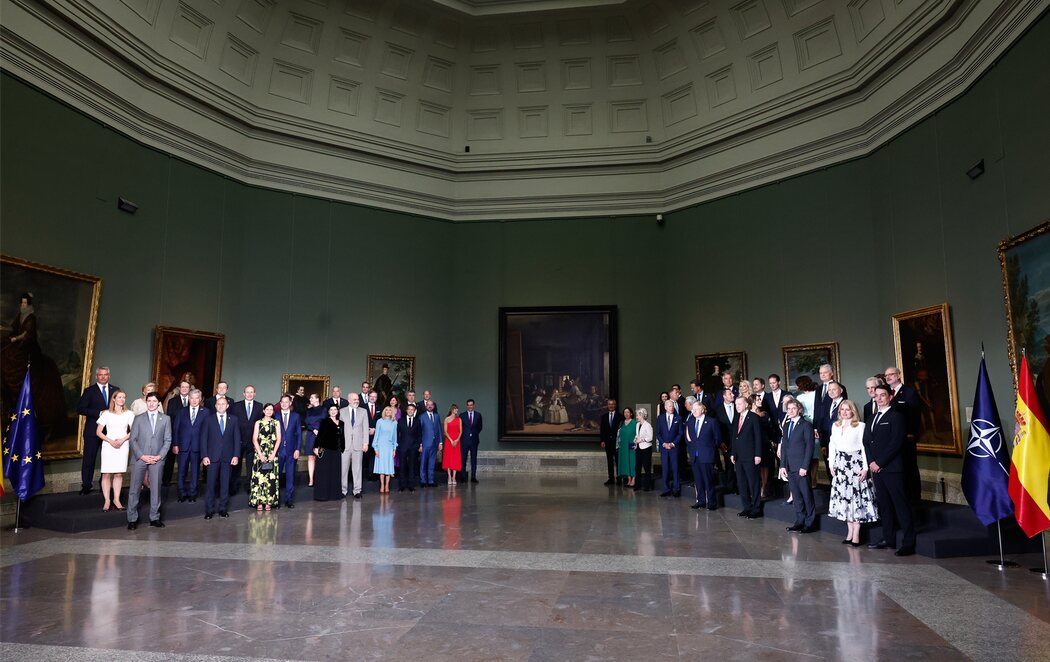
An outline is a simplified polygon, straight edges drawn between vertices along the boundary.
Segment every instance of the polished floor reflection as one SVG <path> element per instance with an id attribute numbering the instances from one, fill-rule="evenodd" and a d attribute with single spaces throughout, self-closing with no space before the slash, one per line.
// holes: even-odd
<path id="1" fill-rule="evenodd" d="M 1026 569 L 1000 573 L 976 558 L 939 561 L 846 547 L 831 534 L 791 535 L 780 521 L 739 519 L 730 511 L 692 511 L 687 502 L 600 486 L 601 479 L 510 475 L 485 479 L 481 484 L 383 496 L 369 492 L 361 502 L 301 504 L 293 511 L 235 513 L 228 519 L 170 521 L 166 529 L 112 530 L 74 535 L 35 530 L 4 534 L 0 563 L 0 660 L 302 659 L 553 660 L 664 659 L 814 659 L 1047 660 L 1050 647 L 1050 587 Z"/>

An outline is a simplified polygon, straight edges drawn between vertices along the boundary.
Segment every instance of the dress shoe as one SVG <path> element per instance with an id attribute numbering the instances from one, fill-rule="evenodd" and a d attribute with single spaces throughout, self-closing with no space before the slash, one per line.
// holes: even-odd
<path id="1" fill-rule="evenodd" d="M 901 548 L 895 552 L 895 556 L 901 557 L 910 556 L 915 554 L 915 548 Z"/>
<path id="2" fill-rule="evenodd" d="M 402 488 L 404 487 L 398 489 L 399 494 L 400 493 L 402 493 L 406 491 L 406 488 Z"/>
<path id="3" fill-rule="evenodd" d="M 362 499 L 362 495 L 360 493 L 356 493 L 353 495 L 354 499 L 358 499 L 358 500 Z"/>
<path id="4" fill-rule="evenodd" d="M 804 527 L 802 525 L 796 524 L 795 525 L 787 527 L 786 528 L 787 531 L 795 532 L 802 531 Z"/>
<path id="5" fill-rule="evenodd" d="M 289 501 L 287 502 L 286 502 L 285 506 L 290 509 L 294 509 L 294 503 L 290 501 Z"/>
<path id="6" fill-rule="evenodd" d="M 700 509 L 706 506 L 704 505 L 706 504 L 702 504 L 698 502 L 697 502 L 690 506 L 691 509 Z"/>
<path id="7" fill-rule="evenodd" d="M 480 482 L 475 478 L 471 478 L 470 481 L 470 483 L 477 484 Z"/>
<path id="8" fill-rule="evenodd" d="M 414 488 L 410 487 L 408 489 L 409 492 L 414 492 L 415 490 Z"/>
<path id="9" fill-rule="evenodd" d="M 672 496 L 673 492 L 670 490 L 668 490 L 663 492 L 658 496 L 663 497 L 668 497 Z"/>
<path id="10" fill-rule="evenodd" d="M 179 496 L 177 500 L 178 503 L 182 503 L 186 502 L 187 498 L 183 496 Z"/>
<path id="11" fill-rule="evenodd" d="M 204 519 L 209 520 L 211 520 L 213 517 L 213 513 L 209 513 L 211 512 L 205 514 Z"/>
<path id="12" fill-rule="evenodd" d="M 708 511 L 716 511 L 718 508 L 718 506 L 712 503 L 707 506 Z"/>
<path id="13" fill-rule="evenodd" d="M 79 492 L 80 495 L 85 495 L 90 494 L 92 490 L 91 489 L 90 487 L 82 487 L 80 491 Z"/>
<path id="14" fill-rule="evenodd" d="M 158 520 L 151 520 L 149 526 L 152 527 L 159 528 L 163 528 L 166 526 L 165 525 L 162 521 Z"/>
<path id="15" fill-rule="evenodd" d="M 752 511 L 747 514 L 746 519 L 759 519 L 764 517 L 764 514 L 760 511 Z"/>
<path id="16" fill-rule="evenodd" d="M 868 544 L 868 549 L 877 549 L 879 550 L 888 548 L 890 546 L 888 542 L 884 540 Z"/>
<path id="17" fill-rule="evenodd" d="M 128 522 L 127 526 L 128 530 L 136 530 L 138 525 L 137 522 Z"/>
<path id="18" fill-rule="evenodd" d="M 746 517 L 749 513 L 750 512 L 746 510 L 742 510 L 736 515 L 739 517 Z"/>
<path id="19" fill-rule="evenodd" d="M 219 516 L 223 518 L 229 518 L 229 514 L 228 511 L 222 510 L 219 511 Z"/>
<path id="20" fill-rule="evenodd" d="M 615 484 L 615 481 L 612 479 L 610 479 L 604 482 L 605 487 L 606 486 L 610 486 Z"/>
<path id="21" fill-rule="evenodd" d="M 752 512 L 750 512 L 745 515 L 745 519 L 752 520 L 757 519 L 761 516 L 757 514 Z"/>
<path id="22" fill-rule="evenodd" d="M 800 533 L 807 534 L 816 532 L 818 530 L 814 527 L 810 526 L 811 527 L 805 527 L 800 530 Z"/>
<path id="23" fill-rule="evenodd" d="M 681 492 L 679 491 L 674 491 L 673 493 L 673 497 L 675 498 L 679 498 L 681 496 Z"/>

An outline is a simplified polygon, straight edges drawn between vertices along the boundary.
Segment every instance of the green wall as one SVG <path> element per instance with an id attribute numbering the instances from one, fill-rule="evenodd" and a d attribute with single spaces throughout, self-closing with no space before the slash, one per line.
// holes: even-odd
<path id="1" fill-rule="evenodd" d="M 2 170 L 0 245 L 4 253 L 101 276 L 104 282 L 96 358 L 112 367 L 115 383 L 135 389 L 149 377 L 152 327 L 158 324 L 225 332 L 224 376 L 236 386 L 254 381 L 264 399 L 276 397 L 284 372 L 324 373 L 351 390 L 362 377 L 367 352 L 416 355 L 419 388 L 430 387 L 441 404 L 473 397 L 490 419 L 482 447 L 496 448 L 497 309 L 502 306 L 616 303 L 620 308 L 621 400 L 650 403 L 671 381 L 688 382 L 696 352 L 743 349 L 753 374 L 781 371 L 780 345 L 831 340 L 840 342 L 843 379 L 854 394 L 863 394 L 863 379 L 893 362 L 891 314 L 946 301 L 952 306 L 961 414 L 971 402 L 982 340 L 1001 410 L 1013 406 L 996 242 L 1050 219 L 1050 126 L 1040 111 L 1050 107 L 1050 87 L 1038 62 L 1050 62 L 1050 23 L 1045 17 L 964 95 L 870 156 L 668 215 L 660 228 L 652 217 L 454 224 L 247 186 L 137 144 L 5 74 L 0 81 L 0 166 Z M 927 457 L 923 466 L 958 471 L 959 459 Z M 134 217 L 116 210 L 117 195 L 141 205 Z M 987 171 L 974 182 L 964 172 L 983 157 Z"/>

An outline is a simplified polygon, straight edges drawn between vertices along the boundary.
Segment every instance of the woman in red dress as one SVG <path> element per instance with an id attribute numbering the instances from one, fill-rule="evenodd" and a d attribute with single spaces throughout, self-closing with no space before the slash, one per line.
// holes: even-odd
<path id="1" fill-rule="evenodd" d="M 448 484 L 456 485 L 456 473 L 462 470 L 463 465 L 460 442 L 462 431 L 462 423 L 459 417 L 458 405 L 453 404 L 448 411 L 448 415 L 444 420 L 444 445 L 442 461 L 442 467 L 448 471 Z"/>

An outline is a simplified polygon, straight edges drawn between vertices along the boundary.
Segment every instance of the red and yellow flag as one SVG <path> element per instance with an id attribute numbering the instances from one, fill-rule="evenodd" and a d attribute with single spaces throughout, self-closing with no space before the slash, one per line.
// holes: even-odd
<path id="1" fill-rule="evenodd" d="M 1022 356 L 1015 417 L 1016 427 L 1010 472 L 1009 493 L 1014 505 L 1017 522 L 1028 536 L 1033 537 L 1043 531 L 1050 528 L 1050 504 L 1047 499 L 1050 488 L 1050 426 L 1036 394 L 1033 382 L 1030 376 L 1026 357 Z"/>

